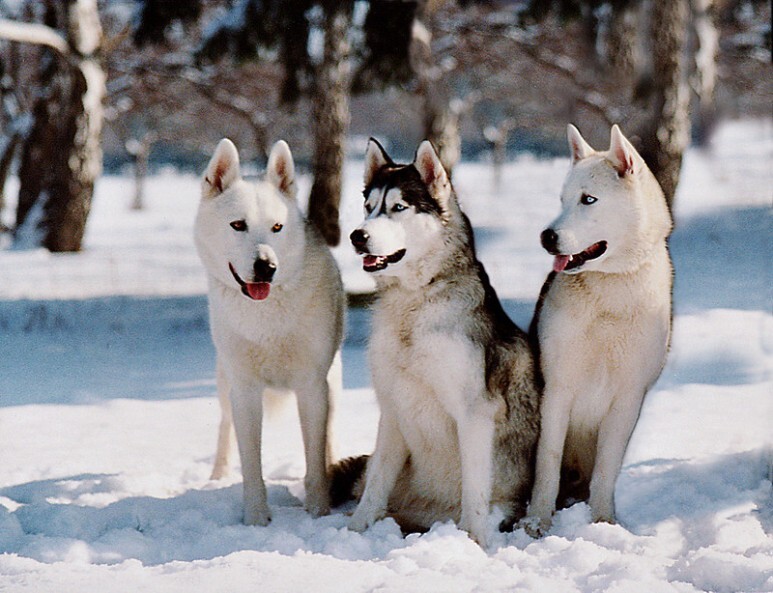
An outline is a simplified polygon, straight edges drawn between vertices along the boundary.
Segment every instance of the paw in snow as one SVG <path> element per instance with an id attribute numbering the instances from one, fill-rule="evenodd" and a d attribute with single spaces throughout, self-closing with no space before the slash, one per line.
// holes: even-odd
<path id="1" fill-rule="evenodd" d="M 348 528 L 353 531 L 361 533 L 363 532 L 376 523 L 380 517 L 375 513 L 370 513 L 365 511 L 361 512 L 359 506 L 349 520 L 348 524 Z"/>
<path id="2" fill-rule="evenodd" d="M 271 520 L 271 514 L 268 508 L 257 509 L 256 507 L 251 509 L 245 509 L 244 516 L 244 524 L 256 526 L 267 526 Z"/>
<path id="3" fill-rule="evenodd" d="M 470 520 L 466 517 L 463 516 L 459 524 L 459 529 L 467 532 L 472 540 L 485 549 L 488 545 L 488 533 L 486 521 L 486 517 L 480 518 L 479 516 L 476 521 Z"/>
<path id="4" fill-rule="evenodd" d="M 593 484 L 591 484 L 591 496 L 588 502 L 591 512 L 591 520 L 594 522 L 601 522 L 615 524 L 615 510 L 613 498 L 606 493 L 597 494 L 593 489 Z"/>
<path id="5" fill-rule="evenodd" d="M 613 525 L 617 523 L 613 513 L 598 511 L 592 509 L 592 513 L 591 514 L 592 518 L 592 522 L 597 523 L 607 523 Z"/>
<path id="6" fill-rule="evenodd" d="M 304 505 L 306 512 L 316 518 L 323 516 L 328 515 L 330 511 L 329 497 L 327 491 L 323 491 L 314 493 L 308 491 Z"/>
<path id="7" fill-rule="evenodd" d="M 528 535 L 534 538 L 540 538 L 547 534 L 551 526 L 551 519 L 541 519 L 535 516 L 526 516 L 518 524 L 518 526 L 524 529 Z"/>
<path id="8" fill-rule="evenodd" d="M 220 464 L 216 462 L 213 468 L 212 472 L 210 476 L 210 480 L 220 480 L 228 477 L 229 473 L 229 468 L 227 464 L 226 465 Z"/>

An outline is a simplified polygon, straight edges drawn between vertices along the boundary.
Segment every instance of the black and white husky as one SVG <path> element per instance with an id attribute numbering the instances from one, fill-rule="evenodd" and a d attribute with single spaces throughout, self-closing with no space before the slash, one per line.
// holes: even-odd
<path id="1" fill-rule="evenodd" d="M 363 270 L 374 274 L 379 296 L 374 308 L 369 353 L 373 382 L 381 413 L 375 448 L 367 463 L 364 491 L 348 526 L 361 532 L 389 513 L 405 528 L 426 529 L 437 521 L 452 519 L 482 545 L 486 545 L 490 505 L 498 505 L 510 523 L 524 513 L 533 478 L 533 462 L 539 427 L 539 393 L 536 383 L 534 360 L 525 335 L 506 315 L 481 263 L 477 260 L 470 222 L 460 208 L 451 183 L 430 142 L 419 145 L 413 164 L 396 165 L 374 139 L 367 147 L 364 181 L 365 220 L 349 237 L 363 259 Z"/>

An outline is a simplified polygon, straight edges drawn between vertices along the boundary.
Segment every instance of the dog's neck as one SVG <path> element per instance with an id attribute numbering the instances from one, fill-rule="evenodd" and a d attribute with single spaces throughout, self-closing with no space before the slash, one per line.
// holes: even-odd
<path id="1" fill-rule="evenodd" d="M 569 291 L 587 294 L 601 311 L 618 310 L 625 307 L 640 308 L 647 308 L 650 302 L 658 302 L 651 294 L 651 290 L 657 290 L 665 284 L 671 289 L 673 272 L 665 247 L 661 253 L 654 253 L 651 258 L 642 262 L 636 269 L 618 272 L 587 271 L 574 274 L 559 274 L 557 278 Z M 627 295 L 627 298 L 621 298 L 621 294 Z"/>

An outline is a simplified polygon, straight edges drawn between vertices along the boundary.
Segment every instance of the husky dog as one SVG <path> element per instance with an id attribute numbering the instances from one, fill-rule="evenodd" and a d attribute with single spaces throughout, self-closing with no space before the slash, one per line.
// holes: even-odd
<path id="1" fill-rule="evenodd" d="M 261 461 L 261 428 L 264 391 L 292 391 L 296 395 L 304 443 L 306 463 L 306 509 L 315 517 L 329 512 L 329 492 L 327 474 L 328 427 L 330 400 L 340 386 L 340 376 L 334 363 L 341 343 L 344 300 L 339 272 L 331 254 L 318 232 L 304 219 L 295 202 L 294 162 L 287 143 L 278 141 L 270 153 L 265 181 L 250 182 L 241 178 L 237 148 L 229 139 L 222 139 L 204 174 L 201 199 L 195 223 L 195 244 L 208 275 L 210 323 L 217 354 L 217 385 L 222 415 L 213 478 L 219 478 L 227 471 L 232 425 L 235 429 L 243 474 L 244 523 L 265 526 L 270 520 Z"/>
<path id="2" fill-rule="evenodd" d="M 628 442 L 637 421 L 646 392 L 659 376 L 667 355 L 671 324 L 672 267 L 666 243 L 673 224 L 662 190 L 646 164 L 617 126 L 612 127 L 609 151 L 596 153 L 586 142 L 575 127 L 567 127 L 572 166 L 561 192 L 562 213 L 541 235 L 542 247 L 555 256 L 553 270 L 543 288 L 532 326 L 538 340 L 540 365 L 545 384 L 544 388 L 535 482 L 526 525 L 536 534 L 549 529 L 558 498 L 562 505 L 573 500 L 589 500 L 593 521 L 615 522 L 614 488 Z"/>
<path id="3" fill-rule="evenodd" d="M 412 164 L 396 165 L 373 138 L 367 148 L 364 180 L 365 220 L 349 237 L 362 257 L 364 270 L 374 275 L 379 295 L 373 313 L 369 355 L 373 382 L 381 413 L 374 454 L 368 459 L 363 493 L 348 526 L 361 532 L 389 513 L 404 527 L 427 530 L 435 521 L 453 519 L 481 545 L 487 543 L 487 520 L 491 504 L 500 505 L 511 522 L 523 514 L 533 480 L 533 462 L 539 426 L 539 392 L 535 381 L 536 366 L 525 334 L 506 315 L 481 263 L 477 261 L 470 222 L 461 210 L 447 175 L 430 142 L 421 143 Z M 360 471 L 365 463 L 353 463 Z"/>

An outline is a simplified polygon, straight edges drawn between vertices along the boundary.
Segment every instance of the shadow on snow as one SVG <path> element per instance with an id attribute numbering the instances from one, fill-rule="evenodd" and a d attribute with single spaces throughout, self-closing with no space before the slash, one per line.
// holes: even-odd
<path id="1" fill-rule="evenodd" d="M 345 529 L 346 517 L 340 512 L 313 520 L 285 485 L 269 484 L 268 493 L 274 519 L 268 528 L 241 525 L 241 485 L 219 487 L 212 482 L 206 487 L 167 498 L 147 496 L 128 497 L 101 508 L 77 505 L 79 497 L 121 490 L 122 478 L 105 474 L 85 474 L 54 480 L 37 481 L 0 489 L 0 496 L 21 506 L 10 512 L 0 504 L 0 553 L 13 553 L 48 563 L 71 559 L 73 554 L 92 563 L 109 564 L 133 558 L 148 566 L 174 561 L 208 560 L 242 550 L 269 551 L 291 556 L 300 551 L 324 554 L 347 560 L 379 558 L 406 543 L 393 522 L 379 524 L 368 537 Z M 773 508 L 765 482 L 767 471 L 765 453 L 761 450 L 721 456 L 701 464 L 683 460 L 654 459 L 626 467 L 617 486 L 619 518 L 625 527 L 645 536 L 661 521 L 677 518 L 687 549 L 698 549 L 717 539 L 713 517 L 752 505 L 768 533 L 773 525 Z M 564 535 L 570 541 L 576 535 Z"/>

